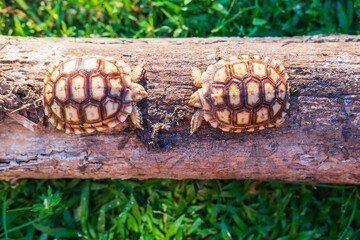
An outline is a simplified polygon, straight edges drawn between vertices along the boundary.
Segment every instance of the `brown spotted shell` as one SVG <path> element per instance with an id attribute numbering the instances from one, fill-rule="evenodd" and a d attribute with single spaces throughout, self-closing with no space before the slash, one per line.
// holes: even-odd
<path id="1" fill-rule="evenodd" d="M 47 74 L 44 80 L 45 85 L 43 90 L 44 98 L 45 115 L 49 116 L 49 122 L 55 127 L 68 133 L 82 133 L 86 132 L 101 131 L 113 127 L 119 123 L 125 121 L 128 115 L 132 111 L 130 86 L 131 82 L 131 68 L 123 62 L 108 58 L 88 57 L 83 58 L 67 59 L 49 67 Z"/>
<path id="2" fill-rule="evenodd" d="M 207 70 L 203 73 L 202 96 L 202 101 L 205 120 L 210 122 L 213 127 L 218 127 L 225 131 L 239 132 L 246 131 L 252 131 L 269 127 L 280 126 L 283 124 L 287 109 L 289 108 L 289 88 L 287 82 L 288 76 L 283 65 L 280 61 L 266 57 L 252 56 L 244 56 L 240 57 L 232 57 L 228 59 L 219 61 L 215 64 L 209 66 Z"/>

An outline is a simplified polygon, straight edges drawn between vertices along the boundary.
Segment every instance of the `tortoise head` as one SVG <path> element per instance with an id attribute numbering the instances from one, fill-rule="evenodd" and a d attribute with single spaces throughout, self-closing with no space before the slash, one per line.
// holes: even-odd
<path id="1" fill-rule="evenodd" d="M 145 91 L 144 87 L 137 83 L 131 83 L 131 92 L 132 100 L 136 102 L 140 101 L 148 96 L 147 92 Z"/>

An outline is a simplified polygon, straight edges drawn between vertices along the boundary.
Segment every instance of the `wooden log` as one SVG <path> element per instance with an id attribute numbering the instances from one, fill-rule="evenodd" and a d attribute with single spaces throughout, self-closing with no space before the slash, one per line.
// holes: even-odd
<path id="1" fill-rule="evenodd" d="M 28 38 L 0 36 L 0 179 L 37 178 L 144 178 L 248 179 L 275 179 L 295 181 L 360 184 L 360 36 L 331 35 L 321 36 L 249 38 L 167 39 L 53 38 Z M 111 56 L 125 61 L 133 67 L 140 62 L 147 62 L 147 79 L 142 82 L 150 96 L 139 104 L 145 120 L 145 131 L 137 130 L 128 122 L 108 132 L 83 135 L 71 135 L 55 130 L 44 121 L 40 99 L 46 65 L 64 58 L 85 55 Z M 190 79 L 190 67 L 195 66 L 204 71 L 208 65 L 220 59 L 244 54 L 267 56 L 283 60 L 289 72 L 291 86 L 299 88 L 299 93 L 290 99 L 291 107 L 284 126 L 251 133 L 228 133 L 213 128 L 205 121 L 196 134 L 191 136 L 189 132 L 190 119 L 195 109 L 187 105 L 190 95 L 196 90 Z M 42 127 L 29 130 L 14 120 L 14 109 L 18 113 Z"/>

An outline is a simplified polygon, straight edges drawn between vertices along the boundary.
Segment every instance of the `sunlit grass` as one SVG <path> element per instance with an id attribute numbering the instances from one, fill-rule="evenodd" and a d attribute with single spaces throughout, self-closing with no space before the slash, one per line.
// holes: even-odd
<path id="1" fill-rule="evenodd" d="M 65 1 L 57 0 L 36 2 L 31 4 L 24 0 L 8 0 L 0 3 L 1 10 L 0 21 L 0 34 L 26 36 L 63 36 L 76 37 L 81 36 L 90 37 L 94 36 L 111 37 L 190 37 L 195 36 L 199 37 L 222 36 L 286 36 L 316 34 L 339 33 L 360 34 L 360 1 L 335 1 L 331 0 L 295 1 L 286 0 L 244 1 L 227 0 L 217 1 L 197 1 L 187 0 L 181 1 L 177 0 L 173 1 L 117 1 L 113 0 L 107 1 L 91 0 L 93 1 L 76 0 Z"/>

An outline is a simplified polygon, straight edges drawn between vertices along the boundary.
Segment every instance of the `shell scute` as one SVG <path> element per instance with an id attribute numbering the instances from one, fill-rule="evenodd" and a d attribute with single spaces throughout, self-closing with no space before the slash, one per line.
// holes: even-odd
<path id="1" fill-rule="evenodd" d="M 250 111 L 246 109 L 235 112 L 235 116 L 236 120 L 235 121 L 235 127 L 236 125 L 239 126 L 246 125 L 250 124 L 251 119 L 252 111 Z"/>
<path id="2" fill-rule="evenodd" d="M 92 103 L 89 103 L 89 104 L 83 107 L 83 109 L 85 120 L 88 123 L 96 123 L 101 122 L 102 119 L 101 115 L 101 111 L 99 106 Z"/>
<path id="3" fill-rule="evenodd" d="M 65 123 L 63 121 L 59 120 L 56 126 L 57 129 L 60 130 L 64 130 L 65 128 Z"/>
<path id="4" fill-rule="evenodd" d="M 72 100 L 78 103 L 82 103 L 83 102 L 88 98 L 87 93 L 87 89 L 86 76 L 83 74 L 77 73 L 70 78 L 70 86 L 71 100 Z"/>
<path id="5" fill-rule="evenodd" d="M 116 118 L 111 118 L 111 119 L 103 121 L 104 125 L 108 127 L 108 128 L 112 128 L 116 126 L 116 125 L 120 123 L 118 119 Z"/>
<path id="6" fill-rule="evenodd" d="M 131 104 L 124 104 L 122 108 L 122 113 L 123 111 L 126 115 L 127 114 L 131 113 L 133 108 Z"/>
<path id="7" fill-rule="evenodd" d="M 74 105 L 69 104 L 68 105 L 64 107 L 65 115 L 65 121 L 68 123 L 72 123 L 77 124 L 81 122 L 81 120 L 79 110 L 81 110 L 77 107 L 72 106 Z"/>
<path id="8" fill-rule="evenodd" d="M 100 63 L 99 59 L 93 58 L 85 58 L 87 59 L 83 59 L 81 65 L 80 69 L 85 70 L 85 71 L 90 72 L 99 70 L 99 61 Z"/>
<path id="9" fill-rule="evenodd" d="M 221 68 L 217 71 L 216 72 L 214 76 L 214 82 L 217 83 L 221 83 L 225 84 L 227 81 L 229 76 L 228 75 L 226 66 L 225 66 Z"/>
<path id="10" fill-rule="evenodd" d="M 104 118 L 107 119 L 114 116 L 119 110 L 120 104 L 117 102 L 110 99 L 107 99 L 104 105 Z"/>
<path id="11" fill-rule="evenodd" d="M 269 74 L 269 79 L 275 84 L 277 84 L 280 78 L 280 75 L 274 68 L 270 67 Z"/>
<path id="12" fill-rule="evenodd" d="M 231 72 L 233 72 L 233 76 L 236 77 L 240 78 L 240 79 L 244 78 L 250 74 L 250 73 L 248 69 L 247 63 L 245 62 L 242 62 L 234 64 L 232 66 L 233 71 Z"/>
<path id="13" fill-rule="evenodd" d="M 277 95 L 278 99 L 281 99 L 279 100 L 284 101 L 288 93 L 287 86 L 288 85 L 286 85 L 282 82 L 278 85 L 277 90 Z"/>
<path id="14" fill-rule="evenodd" d="M 77 61 L 78 63 L 77 59 L 73 59 L 66 61 L 62 66 L 62 71 L 61 73 L 65 75 L 69 75 L 73 73 L 77 70 Z"/>
<path id="15" fill-rule="evenodd" d="M 263 83 L 263 88 L 262 88 L 264 92 L 262 93 L 264 97 L 264 102 L 270 104 L 275 98 L 275 96 L 276 92 L 275 87 L 273 83 L 267 80 L 266 79 Z"/>
<path id="16" fill-rule="evenodd" d="M 50 81 L 53 81 L 51 82 L 56 83 L 59 78 L 61 74 L 60 73 L 60 66 L 56 67 L 57 68 L 53 67 L 52 67 L 48 70 L 52 70 L 52 71 L 48 73 L 52 74 L 50 76 Z"/>
<path id="17" fill-rule="evenodd" d="M 89 80 L 90 82 L 90 94 L 92 99 L 98 101 L 102 101 L 106 96 L 106 81 L 105 77 L 100 74 L 93 74 L 95 75 L 91 75 Z"/>
<path id="18" fill-rule="evenodd" d="M 63 117 L 61 106 L 55 101 L 54 101 L 51 106 L 51 111 L 55 114 L 56 114 L 59 119 L 62 119 Z"/>
<path id="19" fill-rule="evenodd" d="M 131 83 L 131 76 L 127 74 L 123 74 L 122 77 L 124 80 L 124 84 L 126 87 L 130 87 Z"/>
<path id="20" fill-rule="evenodd" d="M 246 96 L 247 94 L 246 102 L 249 107 L 254 107 L 254 106 L 259 104 L 260 102 L 260 86 L 259 82 L 255 79 L 251 79 L 250 81 L 246 82 Z"/>
<path id="21" fill-rule="evenodd" d="M 277 100 L 276 100 L 271 107 L 272 111 L 272 115 L 273 117 L 276 116 L 276 115 L 279 111 L 280 110 L 282 105 L 281 102 L 280 102 Z"/>
<path id="22" fill-rule="evenodd" d="M 107 75 L 112 74 L 119 74 L 119 70 L 114 63 L 106 60 L 107 61 L 103 61 L 103 67 L 102 72 Z"/>
<path id="23" fill-rule="evenodd" d="M 58 100 L 62 102 L 66 102 L 69 98 L 68 97 L 68 89 L 67 78 L 63 78 L 63 77 L 56 82 L 55 87 L 55 95 Z"/>
<path id="24" fill-rule="evenodd" d="M 126 103 L 130 103 L 132 100 L 131 92 L 130 89 L 126 89 L 122 92 L 124 93 L 123 100 L 124 105 Z"/>
<path id="25" fill-rule="evenodd" d="M 259 78 L 257 79 L 262 79 L 266 77 L 267 77 L 267 68 L 265 63 L 261 62 L 253 62 L 251 63 L 252 67 L 252 72 L 253 76 Z"/>
<path id="26" fill-rule="evenodd" d="M 228 95 L 229 97 L 228 102 L 231 107 L 236 108 L 242 105 L 242 101 L 241 99 L 242 95 L 241 90 L 242 89 L 241 82 L 236 81 L 232 81 L 228 88 Z"/>
<path id="27" fill-rule="evenodd" d="M 230 109 L 226 108 L 218 110 L 215 111 L 216 113 L 217 118 L 222 122 L 226 123 L 227 124 L 231 124 L 232 122 L 232 113 Z"/>
<path id="28" fill-rule="evenodd" d="M 270 116 L 269 115 L 269 110 L 267 106 L 262 106 L 262 107 L 256 110 L 255 113 L 255 123 L 258 124 L 262 123 L 269 120 Z"/>
<path id="29" fill-rule="evenodd" d="M 53 84 L 52 84 L 49 82 L 47 82 L 44 88 L 44 97 L 47 102 L 51 102 L 53 99 L 54 98 L 53 93 Z"/>
<path id="30" fill-rule="evenodd" d="M 120 98 L 121 97 L 121 93 L 123 88 L 122 80 L 121 80 L 120 76 L 118 76 L 109 78 L 108 77 L 110 89 L 110 94 L 111 96 Z"/>
<path id="31" fill-rule="evenodd" d="M 222 106 L 226 104 L 225 98 L 225 92 L 224 87 L 220 86 L 214 86 L 212 89 L 211 97 L 212 101 L 215 106 Z"/>

